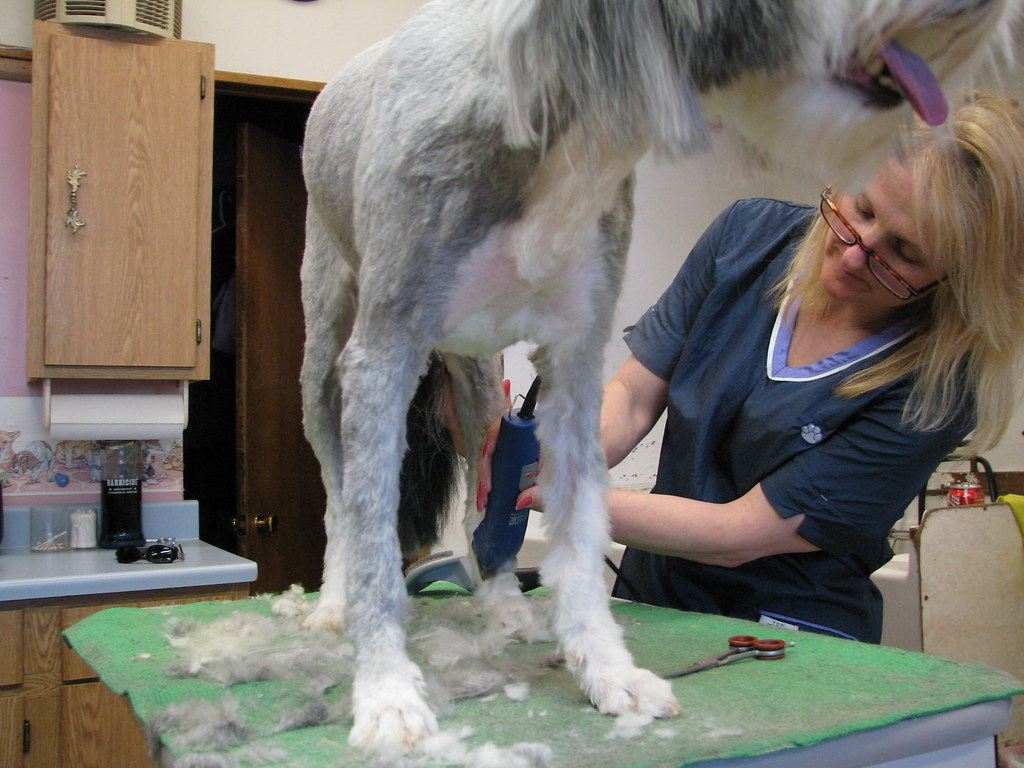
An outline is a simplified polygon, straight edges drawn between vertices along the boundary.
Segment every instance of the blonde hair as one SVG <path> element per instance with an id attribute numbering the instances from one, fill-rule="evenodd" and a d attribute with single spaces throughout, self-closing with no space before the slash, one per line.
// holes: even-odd
<path id="1" fill-rule="evenodd" d="M 914 383 L 903 413 L 904 423 L 915 430 L 930 430 L 946 425 L 955 417 L 965 397 L 974 397 L 976 425 L 965 455 L 991 447 L 1004 435 L 1007 417 L 1017 402 L 1020 367 L 1024 350 L 1024 116 L 1016 100 L 978 92 L 957 109 L 946 129 L 935 130 L 918 123 L 901 138 L 899 160 L 911 169 L 915 187 L 915 217 L 922 243 L 933 263 L 947 273 L 948 280 L 921 302 L 921 322 L 913 338 L 890 356 L 842 381 L 835 392 L 850 398 L 868 392 L 912 373 Z M 779 301 L 786 285 L 808 311 L 820 310 L 828 301 L 819 278 L 828 226 L 818 217 L 810 228 L 785 277 L 776 288 Z"/>

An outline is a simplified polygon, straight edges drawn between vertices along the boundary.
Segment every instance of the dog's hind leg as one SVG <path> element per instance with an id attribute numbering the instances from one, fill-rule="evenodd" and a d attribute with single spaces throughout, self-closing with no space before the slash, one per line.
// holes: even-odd
<path id="1" fill-rule="evenodd" d="M 477 509 L 477 491 L 478 467 L 486 429 L 500 417 L 504 405 L 499 386 L 499 358 L 469 358 L 447 355 L 446 360 L 451 377 L 457 415 L 465 444 L 467 497 L 463 524 L 467 542 L 473 542 L 473 535 L 483 518 L 483 513 Z M 477 584 L 476 598 L 481 603 L 484 614 L 504 635 L 529 640 L 550 635 L 545 628 L 535 627 L 534 614 L 522 593 L 514 570 L 516 563 L 513 558 L 487 579 L 482 577 L 475 559 L 471 556 L 469 561 L 474 580 Z"/>
<path id="2" fill-rule="evenodd" d="M 624 642 L 622 631 L 611 614 L 603 577 L 603 556 L 610 539 L 605 497 L 608 485 L 606 461 L 599 439 L 601 387 L 600 357 L 593 354 L 591 343 L 542 348 L 536 362 L 544 381 L 536 424 L 544 458 L 540 480 L 545 501 L 544 523 L 553 545 L 541 565 L 543 583 L 553 590 L 553 627 L 567 664 L 586 695 L 603 715 L 633 713 L 654 717 L 675 716 L 679 709 L 668 682 L 643 669 L 637 668 Z"/>

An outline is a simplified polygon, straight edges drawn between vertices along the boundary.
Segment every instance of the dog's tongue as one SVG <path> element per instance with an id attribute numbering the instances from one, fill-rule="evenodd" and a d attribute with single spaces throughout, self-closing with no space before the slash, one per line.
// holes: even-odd
<path id="1" fill-rule="evenodd" d="M 938 81 L 926 62 L 918 55 L 906 49 L 895 41 L 891 41 L 883 49 L 881 54 L 891 73 L 915 111 L 930 126 L 940 126 L 948 117 L 948 105 Z"/>

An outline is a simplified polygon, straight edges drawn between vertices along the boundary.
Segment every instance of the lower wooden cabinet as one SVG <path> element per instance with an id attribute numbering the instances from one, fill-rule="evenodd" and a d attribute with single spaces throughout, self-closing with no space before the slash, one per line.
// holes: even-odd
<path id="1" fill-rule="evenodd" d="M 0 603 L 0 768 L 158 768 L 149 756 L 145 735 L 126 698 L 114 694 L 61 638 L 62 631 L 94 612 L 115 606 L 144 607 L 222 599 L 231 600 L 249 597 L 248 584 L 236 584 L 182 589 L 100 595 Z"/>

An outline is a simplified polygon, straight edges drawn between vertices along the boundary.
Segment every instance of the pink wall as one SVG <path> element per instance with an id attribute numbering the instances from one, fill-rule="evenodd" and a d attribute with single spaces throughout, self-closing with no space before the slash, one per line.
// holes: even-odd
<path id="1" fill-rule="evenodd" d="M 91 503 L 99 499 L 99 484 L 90 480 L 86 457 L 90 446 L 68 442 L 50 446 L 47 432 L 43 426 L 40 383 L 26 381 L 26 341 L 29 190 L 31 116 L 31 84 L 0 80 L 0 484 L 4 485 L 4 501 L 11 506 L 41 503 Z M 181 440 L 147 446 L 151 459 L 159 465 L 144 492 L 150 501 L 180 500 L 182 493 Z M 61 475 L 61 484 L 43 474 L 38 477 L 11 472 L 12 461 L 19 452 L 31 449 L 33 443 L 44 443 L 53 450 L 52 471 Z M 109 392 L 115 382 L 67 382 L 54 390 L 84 392 Z M 117 392 L 155 392 L 174 391 L 172 383 L 130 382 L 121 384 Z"/>

